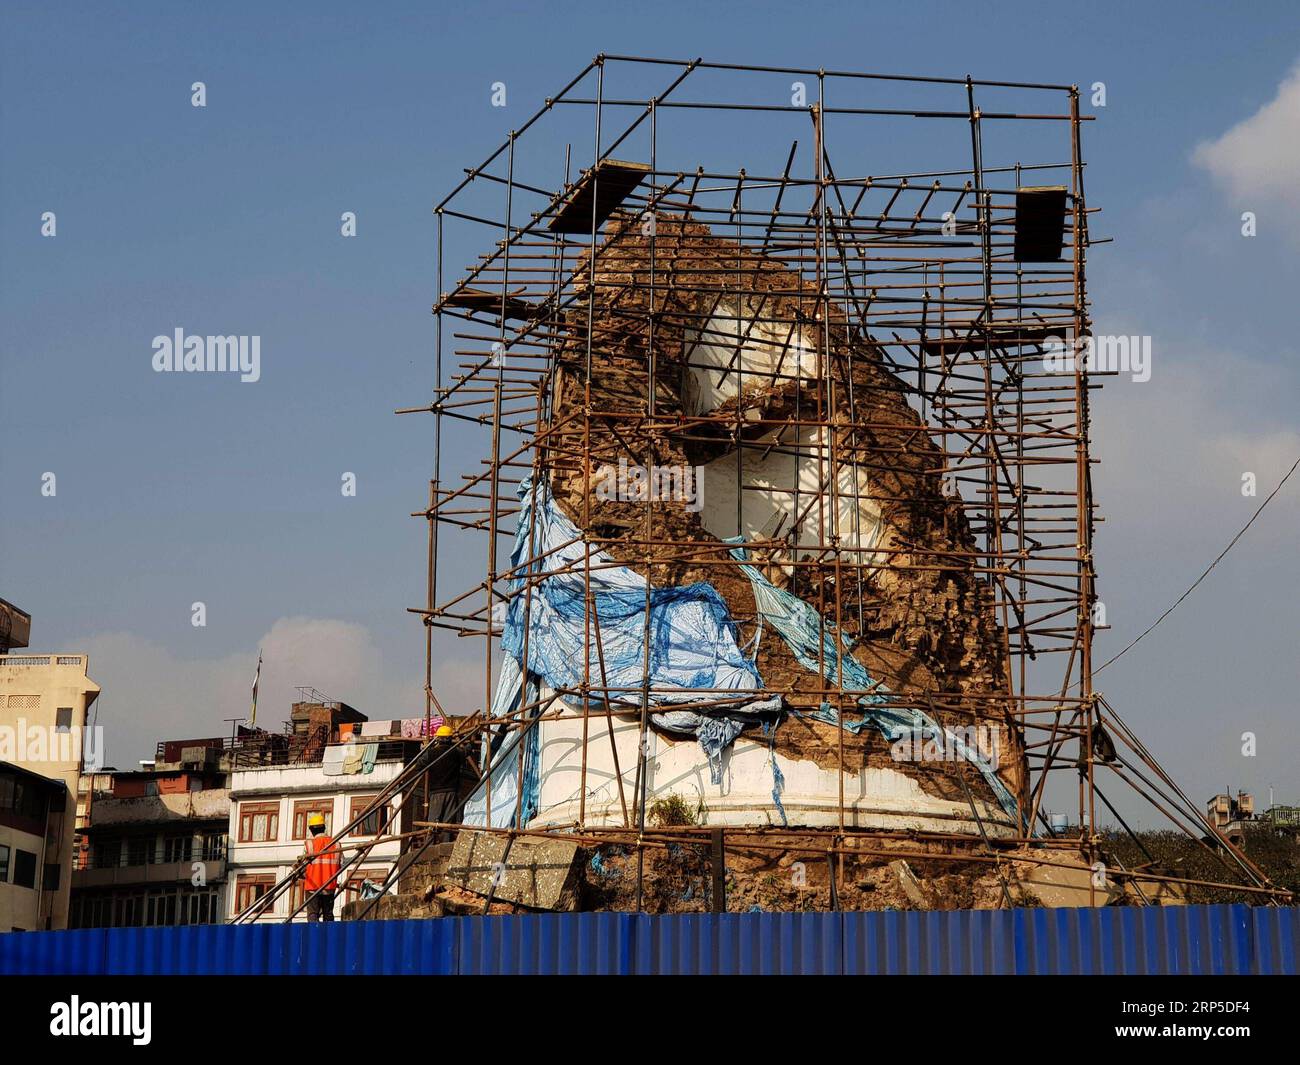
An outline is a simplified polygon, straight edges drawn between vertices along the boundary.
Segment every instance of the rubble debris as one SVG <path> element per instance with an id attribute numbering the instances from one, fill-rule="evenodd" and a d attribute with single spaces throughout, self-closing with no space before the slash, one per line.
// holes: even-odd
<path id="1" fill-rule="evenodd" d="M 930 901 L 921 883 L 916 877 L 905 860 L 900 859 L 890 862 L 888 868 L 895 876 L 903 892 L 916 909 L 930 909 Z"/>

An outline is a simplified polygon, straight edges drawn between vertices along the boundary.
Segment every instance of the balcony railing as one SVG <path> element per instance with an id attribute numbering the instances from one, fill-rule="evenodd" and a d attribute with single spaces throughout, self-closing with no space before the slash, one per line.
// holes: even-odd
<path id="1" fill-rule="evenodd" d="M 132 849 L 129 845 L 118 848 L 93 848 L 88 852 L 83 850 L 75 855 L 73 866 L 77 870 L 92 869 L 125 868 L 154 865 L 161 865 L 197 861 L 209 862 L 224 861 L 227 855 L 228 843 L 224 838 L 221 842 L 207 845 L 168 849 L 160 842 L 147 849 Z"/>
<path id="2" fill-rule="evenodd" d="M 186 749 L 198 747 L 215 750 L 221 753 L 229 752 L 237 745 L 235 740 L 230 737 L 223 738 L 202 738 L 190 740 L 181 740 L 159 741 L 156 746 L 155 761 L 168 763 L 180 761 L 182 752 Z"/>
<path id="3" fill-rule="evenodd" d="M 326 742 L 324 737 L 317 735 L 307 736 L 291 734 L 269 734 L 265 739 L 273 742 L 252 743 L 246 740 L 233 750 L 233 767 L 237 769 L 250 769 L 289 766 L 318 765 L 322 762 L 326 748 L 341 745 Z M 419 746 L 420 741 L 413 739 L 380 739 L 372 741 L 363 739 L 357 742 L 358 747 L 370 742 L 377 742 L 376 761 L 403 760 Z"/>
<path id="4" fill-rule="evenodd" d="M 15 667 L 48 666 L 52 664 L 63 666 L 85 666 L 85 656 L 79 655 L 30 655 L 0 654 L 0 668 L 7 667 Z"/>

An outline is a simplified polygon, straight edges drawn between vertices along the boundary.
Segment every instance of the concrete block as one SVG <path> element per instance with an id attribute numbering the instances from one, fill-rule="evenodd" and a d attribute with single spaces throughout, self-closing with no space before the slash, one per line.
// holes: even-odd
<path id="1" fill-rule="evenodd" d="M 447 884 L 485 896 L 491 892 L 496 899 L 542 910 L 572 910 L 576 902 L 577 872 L 575 862 L 579 848 L 577 844 L 558 839 L 517 837 L 511 846 L 506 835 L 465 829 L 458 833 L 444 880 Z"/>
<path id="2" fill-rule="evenodd" d="M 1052 854 L 1052 862 L 1061 864 L 1046 865 L 1024 862 L 1015 863 L 1012 868 L 1015 882 L 1024 901 L 1031 898 L 1048 908 L 1102 906 L 1110 905 L 1124 890 L 1113 881 L 1108 881 L 1105 887 L 1093 887 L 1093 870 L 1080 858 L 1062 853 Z"/>

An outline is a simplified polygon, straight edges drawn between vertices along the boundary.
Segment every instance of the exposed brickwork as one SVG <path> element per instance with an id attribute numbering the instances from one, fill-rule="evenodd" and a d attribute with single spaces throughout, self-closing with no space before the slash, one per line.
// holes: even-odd
<path id="1" fill-rule="evenodd" d="M 703 225 L 661 216 L 655 233 L 652 296 L 651 241 L 636 223 L 612 221 L 597 256 L 591 346 L 591 418 L 585 419 L 588 265 L 577 268 L 580 301 L 567 317 L 568 339 L 559 353 L 550 422 L 553 431 L 543 456 L 558 503 L 580 525 L 660 586 L 707 579 L 723 594 L 748 640 L 756 614 L 749 582 L 736 568 L 716 563 L 726 551 L 683 503 L 601 500 L 595 491 L 603 464 L 698 466 L 791 422 L 830 423 L 841 460 L 852 454 L 865 469 L 885 523 L 883 567 L 857 567 L 852 556 L 826 552 L 816 565 L 794 570 L 765 564 L 765 575 L 811 603 L 855 642 L 858 659 L 893 691 L 911 695 L 947 723 L 1008 725 L 1000 772 L 1015 793 L 1024 786 L 1023 758 L 999 691 L 1005 690 L 1006 649 L 987 585 L 964 553 L 976 546 L 960 506 L 945 496 L 940 475 L 944 458 L 876 348 L 865 338 L 851 337 L 842 307 L 824 324 L 815 284 L 779 263 L 710 234 Z M 781 371 L 797 378 L 746 388 L 707 417 L 689 418 L 683 406 L 684 370 L 694 331 L 721 307 L 743 319 L 795 324 L 830 366 L 821 383 L 797 373 L 797 353 Z M 797 707 L 817 706 L 822 680 L 800 667 L 779 637 L 767 631 L 757 661 L 764 683 Z M 807 721 L 777 731 L 779 751 L 838 765 L 840 736 L 835 728 Z M 866 763 L 897 766 L 880 736 L 845 734 L 846 770 Z M 964 795 L 951 764 L 907 766 L 933 794 L 956 799 Z M 980 796 L 989 794 L 977 774 L 966 771 L 966 779 Z M 651 352 L 654 366 L 654 406 L 649 405 Z M 649 548 L 631 543 L 638 538 L 657 542 Z"/>

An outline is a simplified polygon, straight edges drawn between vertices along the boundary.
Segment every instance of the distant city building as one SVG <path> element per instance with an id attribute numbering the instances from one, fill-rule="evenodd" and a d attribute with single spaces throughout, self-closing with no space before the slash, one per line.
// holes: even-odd
<path id="1" fill-rule="evenodd" d="M 1240 845 L 1244 840 L 1246 827 L 1250 825 L 1266 826 L 1278 832 L 1296 835 L 1300 833 L 1300 807 L 1272 804 L 1261 814 L 1256 813 L 1254 799 L 1250 793 L 1240 792 L 1235 796 L 1228 792 L 1216 795 L 1207 802 L 1207 817 L 1215 827 L 1235 845 Z"/>
<path id="2" fill-rule="evenodd" d="M 1207 817 L 1219 832 L 1233 844 L 1239 846 L 1244 842 L 1244 833 L 1245 823 L 1254 820 L 1254 807 L 1253 796 L 1245 792 L 1239 792 L 1235 797 L 1228 793 L 1217 794 L 1207 802 Z"/>
<path id="3" fill-rule="evenodd" d="M 0 762 L 0 933 L 37 930 L 56 926 L 53 921 L 61 891 L 66 891 L 67 878 L 59 861 L 69 794 L 63 782 L 5 762 Z"/>
<path id="4" fill-rule="evenodd" d="M 89 760 L 91 769 L 97 768 L 102 749 L 97 730 L 88 728 L 88 714 L 101 689 L 88 676 L 85 654 L 0 654 L 0 761 L 59 783 L 69 807 L 78 793 L 79 779 Z M 67 926 L 77 818 L 62 810 L 49 826 L 38 877 L 43 889 L 37 928 L 61 929 Z M 0 632 L 8 624 L 7 646 L 22 646 L 26 641 L 30 618 L 6 602 L 0 610 Z"/>
<path id="5" fill-rule="evenodd" d="M 421 750 L 419 736 L 403 736 L 400 722 L 374 722 L 345 703 L 327 701 L 320 693 L 304 690 L 304 700 L 293 704 L 290 727 L 284 734 L 264 733 L 244 738 L 236 751 L 230 781 L 229 866 L 227 920 L 244 912 L 288 876 L 305 849 L 309 816 L 321 814 L 328 834 L 338 834 L 345 867 L 334 904 L 337 917 L 346 903 L 383 884 L 403 852 L 403 841 L 394 837 L 411 829 L 413 803 L 408 803 L 390 825 L 384 826 L 403 799 L 399 791 L 349 831 L 343 830 L 366 810 Z M 306 921 L 303 881 L 301 877 L 256 919 L 283 921 L 296 912 L 295 920 Z"/>
<path id="6" fill-rule="evenodd" d="M 70 927 L 121 927 L 220 923 L 224 915 L 227 832 L 230 804 L 227 786 L 231 741 L 211 738 L 160 742 L 155 760 L 142 770 L 106 772 L 83 777 L 82 790 L 88 801 L 82 833 L 83 844 L 73 876 Z"/>
<path id="7" fill-rule="evenodd" d="M 30 636 L 30 615 L 4 599 L 0 599 L 0 654 L 8 653 L 12 649 L 27 647 Z"/>
<path id="8" fill-rule="evenodd" d="M 1272 805 L 1261 818 L 1277 831 L 1295 834 L 1300 832 L 1300 806 L 1284 805 Z"/>

